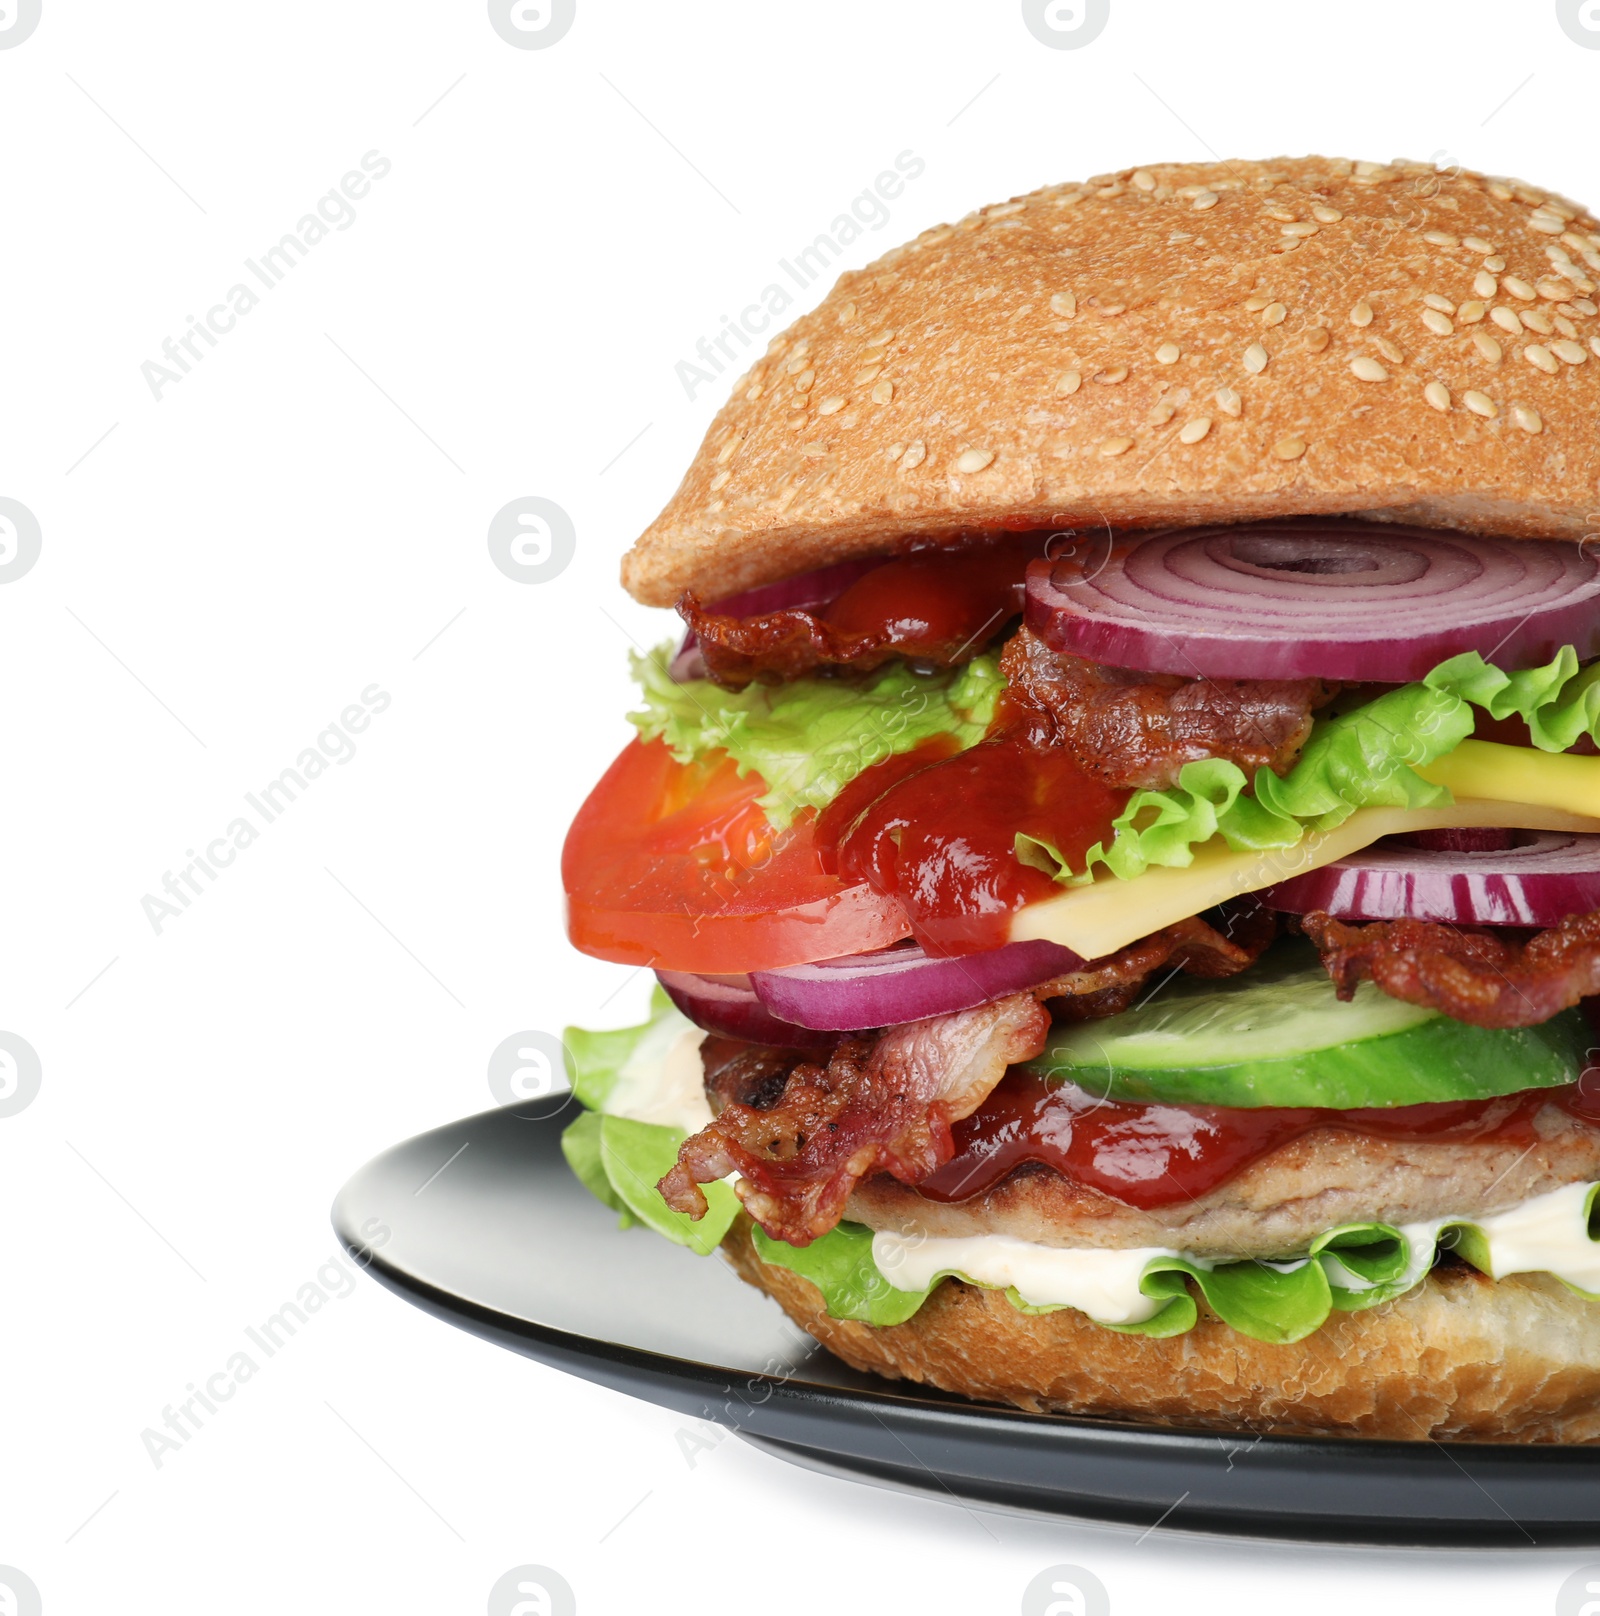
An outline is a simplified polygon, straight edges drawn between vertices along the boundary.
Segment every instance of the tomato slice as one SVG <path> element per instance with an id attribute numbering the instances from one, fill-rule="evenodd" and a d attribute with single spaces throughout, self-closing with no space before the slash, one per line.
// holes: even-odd
<path id="1" fill-rule="evenodd" d="M 815 841 L 815 813 L 805 812 L 783 831 L 773 829 L 755 800 L 768 789 L 758 774 L 739 776 L 731 758 L 679 765 L 663 742 L 635 740 L 620 754 L 580 808 L 564 844 L 562 867 L 570 939 L 581 951 L 617 962 L 708 974 L 728 974 L 776 968 L 881 948 L 910 935 L 900 903 L 861 884 L 848 884 L 823 870 Z"/>

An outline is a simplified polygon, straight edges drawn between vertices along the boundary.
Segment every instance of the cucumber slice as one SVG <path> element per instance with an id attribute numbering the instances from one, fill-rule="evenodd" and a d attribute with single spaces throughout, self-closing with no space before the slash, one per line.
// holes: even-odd
<path id="1" fill-rule="evenodd" d="M 1145 1004 L 1111 1018 L 1059 1028 L 1031 1069 L 1052 1082 L 1071 1082 L 1105 1099 L 1241 1107 L 1369 1108 L 1479 1099 L 1575 1081 L 1585 1065 L 1586 1027 L 1578 1011 L 1569 1010 L 1539 1026 L 1504 1030 L 1480 1028 L 1389 998 L 1369 983 L 1361 983 L 1352 1002 L 1342 1004 L 1311 949 L 1297 943 L 1280 947 L 1243 976 L 1217 981 L 1188 980 L 1163 987 Z"/>

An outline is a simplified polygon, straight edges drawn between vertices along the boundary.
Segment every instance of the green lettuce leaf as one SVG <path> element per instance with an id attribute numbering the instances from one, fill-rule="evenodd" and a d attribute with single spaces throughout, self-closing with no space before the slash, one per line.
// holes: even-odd
<path id="1" fill-rule="evenodd" d="M 981 740 L 991 721 L 1003 683 L 995 656 L 979 656 L 957 671 L 919 675 L 903 663 L 890 664 L 863 682 L 837 678 L 800 678 L 774 687 L 755 683 L 738 693 L 725 690 L 706 679 L 674 683 L 668 675 L 671 647 L 660 647 L 648 655 L 633 657 L 633 671 L 643 690 L 643 710 L 629 716 L 645 739 L 662 738 L 679 761 L 689 763 L 719 749 L 733 758 L 741 773 L 758 772 L 769 788 L 758 801 L 773 825 L 783 829 L 805 808 L 821 809 L 864 769 L 939 735 L 952 735 L 963 749 Z"/>
<path id="2" fill-rule="evenodd" d="M 601 1118 L 600 1139 L 602 1167 L 612 1189 L 628 1211 L 650 1229 L 704 1256 L 714 1251 L 738 1214 L 740 1204 L 731 1186 L 721 1181 L 701 1186 L 709 1208 L 698 1221 L 668 1207 L 655 1186 L 676 1163 L 679 1148 L 687 1136 L 679 1129 L 607 1115 Z"/>
<path id="3" fill-rule="evenodd" d="M 1220 834 L 1234 852 L 1291 848 L 1309 832 L 1332 830 L 1362 807 L 1436 807 L 1453 801 L 1448 788 L 1424 781 L 1415 771 L 1452 751 L 1475 728 L 1474 706 L 1495 718 L 1524 717 L 1536 745 L 1547 751 L 1566 750 L 1583 734 L 1600 740 L 1600 662 L 1581 669 L 1570 645 L 1544 667 L 1507 674 L 1472 652 L 1444 661 L 1424 678 L 1317 724 L 1297 764 L 1282 777 L 1263 767 L 1250 780 L 1239 766 L 1220 758 L 1194 761 L 1181 768 L 1176 788 L 1136 791 L 1117 820 L 1111 845 L 1098 843 L 1088 851 L 1082 871 L 1074 871 L 1050 844 L 1019 835 L 1016 855 L 1066 885 L 1086 884 L 1100 864 L 1122 879 L 1133 879 L 1153 866 L 1184 867 L 1192 862 L 1194 848 Z"/>
<path id="4" fill-rule="evenodd" d="M 562 1152 L 575 1175 L 595 1197 L 620 1214 L 622 1228 L 637 1222 L 704 1256 L 715 1249 L 738 1213 L 739 1202 L 730 1185 L 719 1182 L 701 1186 L 709 1207 L 704 1217 L 695 1221 L 667 1206 L 655 1185 L 673 1166 L 686 1135 L 681 1129 L 612 1114 L 606 1108 L 633 1063 L 659 1063 L 689 1024 L 658 986 L 652 992 L 649 1018 L 638 1026 L 598 1032 L 570 1026 L 563 1033 L 574 1092 L 585 1110 L 562 1132 Z"/>
<path id="5" fill-rule="evenodd" d="M 1199 1319 L 1196 1292 L 1223 1321 L 1245 1336 L 1275 1344 L 1295 1343 L 1318 1330 L 1333 1311 L 1357 1311 L 1394 1299 L 1422 1281 L 1445 1245 L 1485 1272 L 1491 1272 L 1483 1235 L 1469 1222 L 1444 1226 L 1428 1244 L 1413 1251 L 1406 1235 L 1394 1226 L 1374 1222 L 1344 1225 L 1322 1233 L 1304 1255 L 1280 1262 L 1252 1261 L 1213 1263 L 1169 1255 L 1151 1258 L 1139 1283 L 1142 1294 L 1164 1304 L 1150 1318 L 1136 1323 L 1103 1325 L 1121 1333 L 1166 1337 L 1187 1333 Z M 913 1316 L 946 1276 L 971 1280 L 955 1269 L 937 1275 L 926 1290 L 898 1291 L 877 1267 L 872 1254 L 872 1231 L 860 1225 L 843 1223 L 807 1247 L 794 1248 L 754 1227 L 751 1234 L 762 1260 L 798 1273 L 818 1287 L 830 1316 L 881 1325 L 900 1323 Z M 1016 1308 L 1030 1315 L 1058 1311 L 1061 1305 L 1031 1305 L 1010 1287 L 1005 1294 Z M 1598 1184 L 1586 1200 L 1584 1217 L 1592 1221 Z M 1567 1283 L 1578 1295 L 1591 1295 Z"/>
<path id="6" fill-rule="evenodd" d="M 659 984 L 652 988 L 648 1020 L 636 1026 L 595 1032 L 571 1025 L 563 1030 L 562 1041 L 568 1056 L 570 1080 L 578 1101 L 591 1111 L 602 1111 L 623 1070 L 632 1059 L 663 1058 L 669 1045 L 689 1024 L 677 1011 Z"/>

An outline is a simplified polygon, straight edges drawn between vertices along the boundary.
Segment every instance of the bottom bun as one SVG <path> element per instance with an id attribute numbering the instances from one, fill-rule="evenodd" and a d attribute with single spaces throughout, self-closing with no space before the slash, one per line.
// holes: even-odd
<path id="1" fill-rule="evenodd" d="M 1130 1418 L 1169 1425 L 1291 1434 L 1577 1443 L 1600 1441 L 1600 1303 L 1589 1302 L 1545 1274 L 1494 1281 L 1451 1258 L 1405 1296 L 1358 1313 L 1334 1313 L 1320 1330 L 1296 1344 L 1270 1345 L 1240 1334 L 1221 1321 L 1197 1295 L 1201 1318 L 1190 1333 L 1163 1339 L 1118 1333 L 1070 1309 L 1028 1316 L 999 1293 L 947 1278 L 910 1320 L 887 1328 L 828 1317 L 820 1293 L 807 1279 L 759 1259 L 742 1215 L 723 1242 L 725 1254 L 741 1277 L 773 1297 L 793 1320 L 851 1367 L 1029 1410 Z"/>

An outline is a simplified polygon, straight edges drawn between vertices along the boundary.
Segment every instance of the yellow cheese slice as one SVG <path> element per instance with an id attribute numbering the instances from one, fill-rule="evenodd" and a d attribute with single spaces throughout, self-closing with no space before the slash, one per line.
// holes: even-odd
<path id="1" fill-rule="evenodd" d="M 1547 753 L 1530 748 L 1467 739 L 1435 762 L 1415 771 L 1432 783 L 1447 786 L 1459 798 L 1491 799 L 1600 816 L 1600 756 L 1583 756 L 1567 753 Z M 1532 821 L 1517 820 L 1533 828 Z"/>
<path id="2" fill-rule="evenodd" d="M 1309 833 L 1291 849 L 1233 853 L 1220 836 L 1196 848 L 1193 863 L 1185 868 L 1153 868 L 1129 882 L 1102 869 L 1094 884 L 1069 889 L 1018 911 L 1009 930 L 1013 941 L 1043 939 L 1062 944 L 1086 959 L 1101 958 L 1156 930 L 1236 896 L 1281 882 L 1350 854 L 1387 835 L 1429 829 L 1487 826 L 1600 833 L 1600 759 L 1533 753 L 1538 764 L 1595 764 L 1586 794 L 1567 790 L 1561 801 L 1586 800 L 1595 804 L 1597 816 L 1586 816 L 1553 806 L 1530 806 L 1528 802 L 1461 797 L 1450 805 L 1431 809 L 1361 808 L 1333 831 Z M 1473 753 L 1459 764 L 1460 775 L 1448 779 L 1433 772 L 1471 746 L 1483 752 L 1526 754 L 1528 749 L 1465 741 L 1450 757 L 1424 771 L 1429 779 L 1463 790 L 1468 769 L 1482 769 L 1486 783 L 1494 762 L 1475 762 Z M 1532 783 L 1533 766 L 1522 762 L 1518 772 L 1518 786 Z M 1509 789 L 1510 782 L 1502 766 L 1500 788 Z"/>

